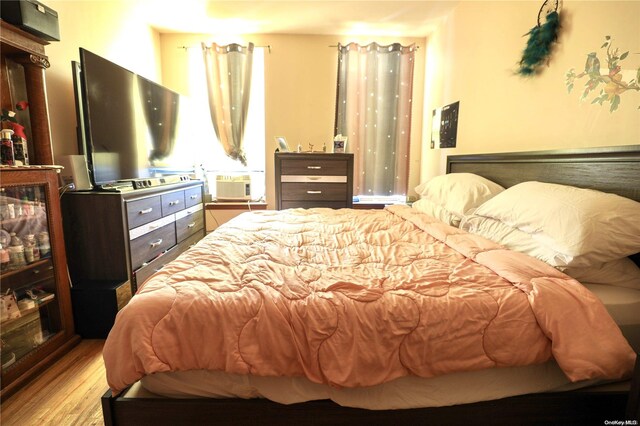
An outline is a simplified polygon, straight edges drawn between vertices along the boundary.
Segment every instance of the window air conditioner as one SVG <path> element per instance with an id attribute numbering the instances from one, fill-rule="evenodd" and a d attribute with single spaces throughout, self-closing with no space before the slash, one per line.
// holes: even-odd
<path id="1" fill-rule="evenodd" d="M 219 201 L 249 201 L 251 198 L 251 188 L 250 175 L 239 175 L 235 176 L 227 175 L 216 175 L 216 199 Z"/>

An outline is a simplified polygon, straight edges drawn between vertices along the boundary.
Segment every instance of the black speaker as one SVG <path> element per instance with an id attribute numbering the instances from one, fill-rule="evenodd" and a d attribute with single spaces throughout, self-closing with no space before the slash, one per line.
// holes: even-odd
<path id="1" fill-rule="evenodd" d="M 132 296 L 130 282 L 96 281 L 82 281 L 74 284 L 71 291 L 75 330 L 83 338 L 106 338 L 115 321 L 116 314 L 128 303 Z"/>

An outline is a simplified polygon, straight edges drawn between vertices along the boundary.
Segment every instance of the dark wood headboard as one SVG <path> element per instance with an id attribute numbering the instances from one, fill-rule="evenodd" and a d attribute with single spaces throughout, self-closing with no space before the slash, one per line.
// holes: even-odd
<path id="1" fill-rule="evenodd" d="M 447 173 L 459 173 L 464 172 L 478 174 L 506 188 L 525 181 L 535 181 L 555 183 L 593 189 L 617 194 L 640 202 L 640 145 L 627 145 L 623 146 L 577 149 L 506 153 L 455 155 L 447 157 Z"/>

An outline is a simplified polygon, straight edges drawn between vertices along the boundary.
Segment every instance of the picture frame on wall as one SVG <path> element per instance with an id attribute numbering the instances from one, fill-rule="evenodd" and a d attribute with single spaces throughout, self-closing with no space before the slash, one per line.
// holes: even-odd
<path id="1" fill-rule="evenodd" d="M 275 138 L 277 143 L 277 146 L 279 150 L 279 152 L 288 152 L 290 151 L 287 143 L 285 137 L 276 136 Z"/>

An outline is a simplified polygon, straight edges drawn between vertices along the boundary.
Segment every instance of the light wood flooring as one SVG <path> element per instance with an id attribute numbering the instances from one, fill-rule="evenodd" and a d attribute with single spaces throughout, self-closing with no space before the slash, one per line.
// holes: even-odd
<path id="1" fill-rule="evenodd" d="M 0 407 L 0 422 L 1 426 L 17 425 L 21 426 L 42 425 L 104 425 L 100 401 L 101 396 L 107 391 L 107 386 L 102 355 L 104 340 L 82 340 L 80 344 L 46 370 L 36 379 L 3 402 Z"/>

